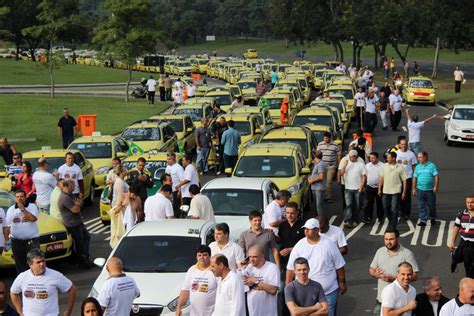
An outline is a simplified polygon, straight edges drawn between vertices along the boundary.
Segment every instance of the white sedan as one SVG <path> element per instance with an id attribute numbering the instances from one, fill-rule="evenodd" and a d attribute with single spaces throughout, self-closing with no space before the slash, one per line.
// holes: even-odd
<path id="1" fill-rule="evenodd" d="M 195 251 L 202 244 L 208 244 L 214 240 L 213 230 L 215 223 L 202 220 L 194 220 L 175 219 L 144 222 L 137 225 L 123 237 L 111 253 L 109 258 L 113 256 L 119 257 L 123 263 L 125 273 L 134 279 L 141 292 L 141 296 L 135 299 L 131 315 L 174 315 L 180 292 L 187 270 L 196 263 Z M 109 276 L 105 268 L 106 259 L 98 258 L 93 262 L 103 268 L 95 282 L 91 291 L 90 296 L 96 297 Z M 183 311 L 183 315 L 189 315 L 189 308 L 187 304 Z"/>
<path id="2" fill-rule="evenodd" d="M 454 141 L 455 142 L 474 143 L 474 105 L 455 105 L 451 113 L 446 116 L 445 129 L 445 133 L 444 138 L 448 146 L 452 145 Z"/>
<path id="3" fill-rule="evenodd" d="M 209 198 L 213 207 L 216 222 L 220 223 L 223 222 L 229 224 L 231 237 L 237 240 L 241 232 L 249 229 L 249 217 L 250 212 L 256 210 L 263 214 L 264 210 L 268 204 L 274 200 L 279 190 L 277 186 L 273 181 L 263 178 L 249 178 L 229 177 L 227 178 L 218 178 L 208 182 L 202 187 L 201 192 Z"/>

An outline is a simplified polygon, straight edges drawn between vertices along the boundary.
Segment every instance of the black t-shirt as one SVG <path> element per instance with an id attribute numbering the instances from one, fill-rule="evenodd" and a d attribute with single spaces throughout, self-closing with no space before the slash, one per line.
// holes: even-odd
<path id="1" fill-rule="evenodd" d="M 382 111 L 386 111 L 388 109 L 389 103 L 389 98 L 386 96 L 382 97 L 384 98 L 380 98 L 380 110 Z"/>
<path id="2" fill-rule="evenodd" d="M 74 128 L 77 124 L 75 120 L 72 116 L 70 116 L 67 118 L 63 116 L 59 119 L 58 126 L 62 128 L 62 136 L 74 136 Z"/>
<path id="3" fill-rule="evenodd" d="M 391 88 L 388 86 L 383 86 L 380 88 L 380 92 L 384 92 L 386 97 L 388 97 L 391 93 Z"/>
<path id="4" fill-rule="evenodd" d="M 304 229 L 302 229 L 303 221 L 299 220 L 291 226 L 287 221 L 282 222 L 280 226 L 279 225 L 279 230 L 278 234 L 281 238 L 281 249 L 293 247 L 298 241 L 305 237 L 304 233 Z"/>

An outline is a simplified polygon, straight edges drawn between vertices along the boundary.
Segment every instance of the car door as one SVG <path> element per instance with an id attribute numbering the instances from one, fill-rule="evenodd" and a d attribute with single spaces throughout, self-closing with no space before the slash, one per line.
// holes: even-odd
<path id="1" fill-rule="evenodd" d="M 196 147 L 195 139 L 194 135 L 195 127 L 190 117 L 186 116 L 184 119 L 185 136 L 184 139 L 184 146 L 188 152 L 193 152 Z M 187 130 L 191 129 L 191 131 Z"/>
<path id="2" fill-rule="evenodd" d="M 163 148 L 168 152 L 173 152 L 178 151 L 177 144 L 177 139 L 174 131 L 169 125 L 165 125 L 162 129 L 164 144 Z"/>
<path id="3" fill-rule="evenodd" d="M 85 158 L 80 152 L 76 152 L 75 154 L 74 152 L 74 163 L 79 166 L 83 174 L 84 191 L 85 197 L 88 197 L 90 192 L 91 192 L 91 187 L 94 176 L 92 164 L 87 160 Z"/>

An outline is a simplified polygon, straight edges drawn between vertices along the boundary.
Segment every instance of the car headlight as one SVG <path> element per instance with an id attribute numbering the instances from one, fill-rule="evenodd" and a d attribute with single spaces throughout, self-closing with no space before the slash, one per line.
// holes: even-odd
<path id="1" fill-rule="evenodd" d="M 451 126 L 450 126 L 453 130 L 458 131 L 460 130 L 460 127 L 454 123 L 451 123 Z"/>
<path id="2" fill-rule="evenodd" d="M 301 182 L 298 182 L 287 189 L 291 194 L 292 196 L 296 194 L 300 190 Z"/>
<path id="3" fill-rule="evenodd" d="M 91 297 L 97 298 L 98 297 L 98 293 L 96 289 L 93 287 L 90 292 L 88 296 Z"/>
<path id="4" fill-rule="evenodd" d="M 414 96 L 414 93 L 413 92 L 409 92 L 409 95 Z"/>
<path id="5" fill-rule="evenodd" d="M 430 96 L 435 96 L 435 93 L 430 93 Z"/>
<path id="6" fill-rule="evenodd" d="M 179 298 L 179 296 L 178 296 L 167 305 L 168 309 L 172 312 L 175 312 L 176 310 L 177 305 Z M 189 306 L 189 297 L 188 299 L 184 305 L 183 304 L 182 308 L 185 308 Z"/>
<path id="7" fill-rule="evenodd" d="M 101 167 L 95 171 L 96 176 L 97 175 L 101 175 L 107 173 L 109 171 L 109 167 L 107 166 L 103 166 L 105 167 Z"/>

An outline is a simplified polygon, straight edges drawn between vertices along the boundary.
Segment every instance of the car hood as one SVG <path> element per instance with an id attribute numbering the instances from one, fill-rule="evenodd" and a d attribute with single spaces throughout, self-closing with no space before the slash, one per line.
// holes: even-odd
<path id="1" fill-rule="evenodd" d="M 226 223 L 229 225 L 231 237 L 234 238 L 234 241 L 237 241 L 239 237 L 242 232 L 248 230 L 250 227 L 248 216 L 242 216 L 220 215 L 215 215 L 215 221 L 218 223 Z"/>
<path id="2" fill-rule="evenodd" d="M 134 300 L 134 304 L 144 304 L 161 305 L 166 306 L 173 300 L 178 297 L 185 277 L 185 272 L 181 273 L 137 273 L 127 272 L 126 275 L 134 279 L 140 291 L 140 296 Z M 108 278 L 107 272 L 103 269 L 93 285 L 94 289 L 99 293 L 103 285 Z"/>
<path id="3" fill-rule="evenodd" d="M 39 212 L 38 223 L 39 234 L 41 235 L 55 232 L 59 232 L 66 231 L 66 229 L 62 223 L 56 219 L 42 212 Z"/>
<path id="4" fill-rule="evenodd" d="M 160 149 L 159 146 L 161 146 L 159 141 L 136 141 L 132 142 L 134 143 L 140 147 L 143 151 L 147 152 L 153 149 Z"/>
<path id="5" fill-rule="evenodd" d="M 471 120 L 460 120 L 451 118 L 450 122 L 455 124 L 461 128 L 462 129 L 472 129 L 473 127 L 473 121 Z"/>
<path id="6" fill-rule="evenodd" d="M 281 189 L 279 190 L 286 190 L 290 187 L 295 184 L 294 181 L 294 177 L 289 178 L 285 177 L 278 177 L 273 178 L 272 176 L 271 180 Z"/>

